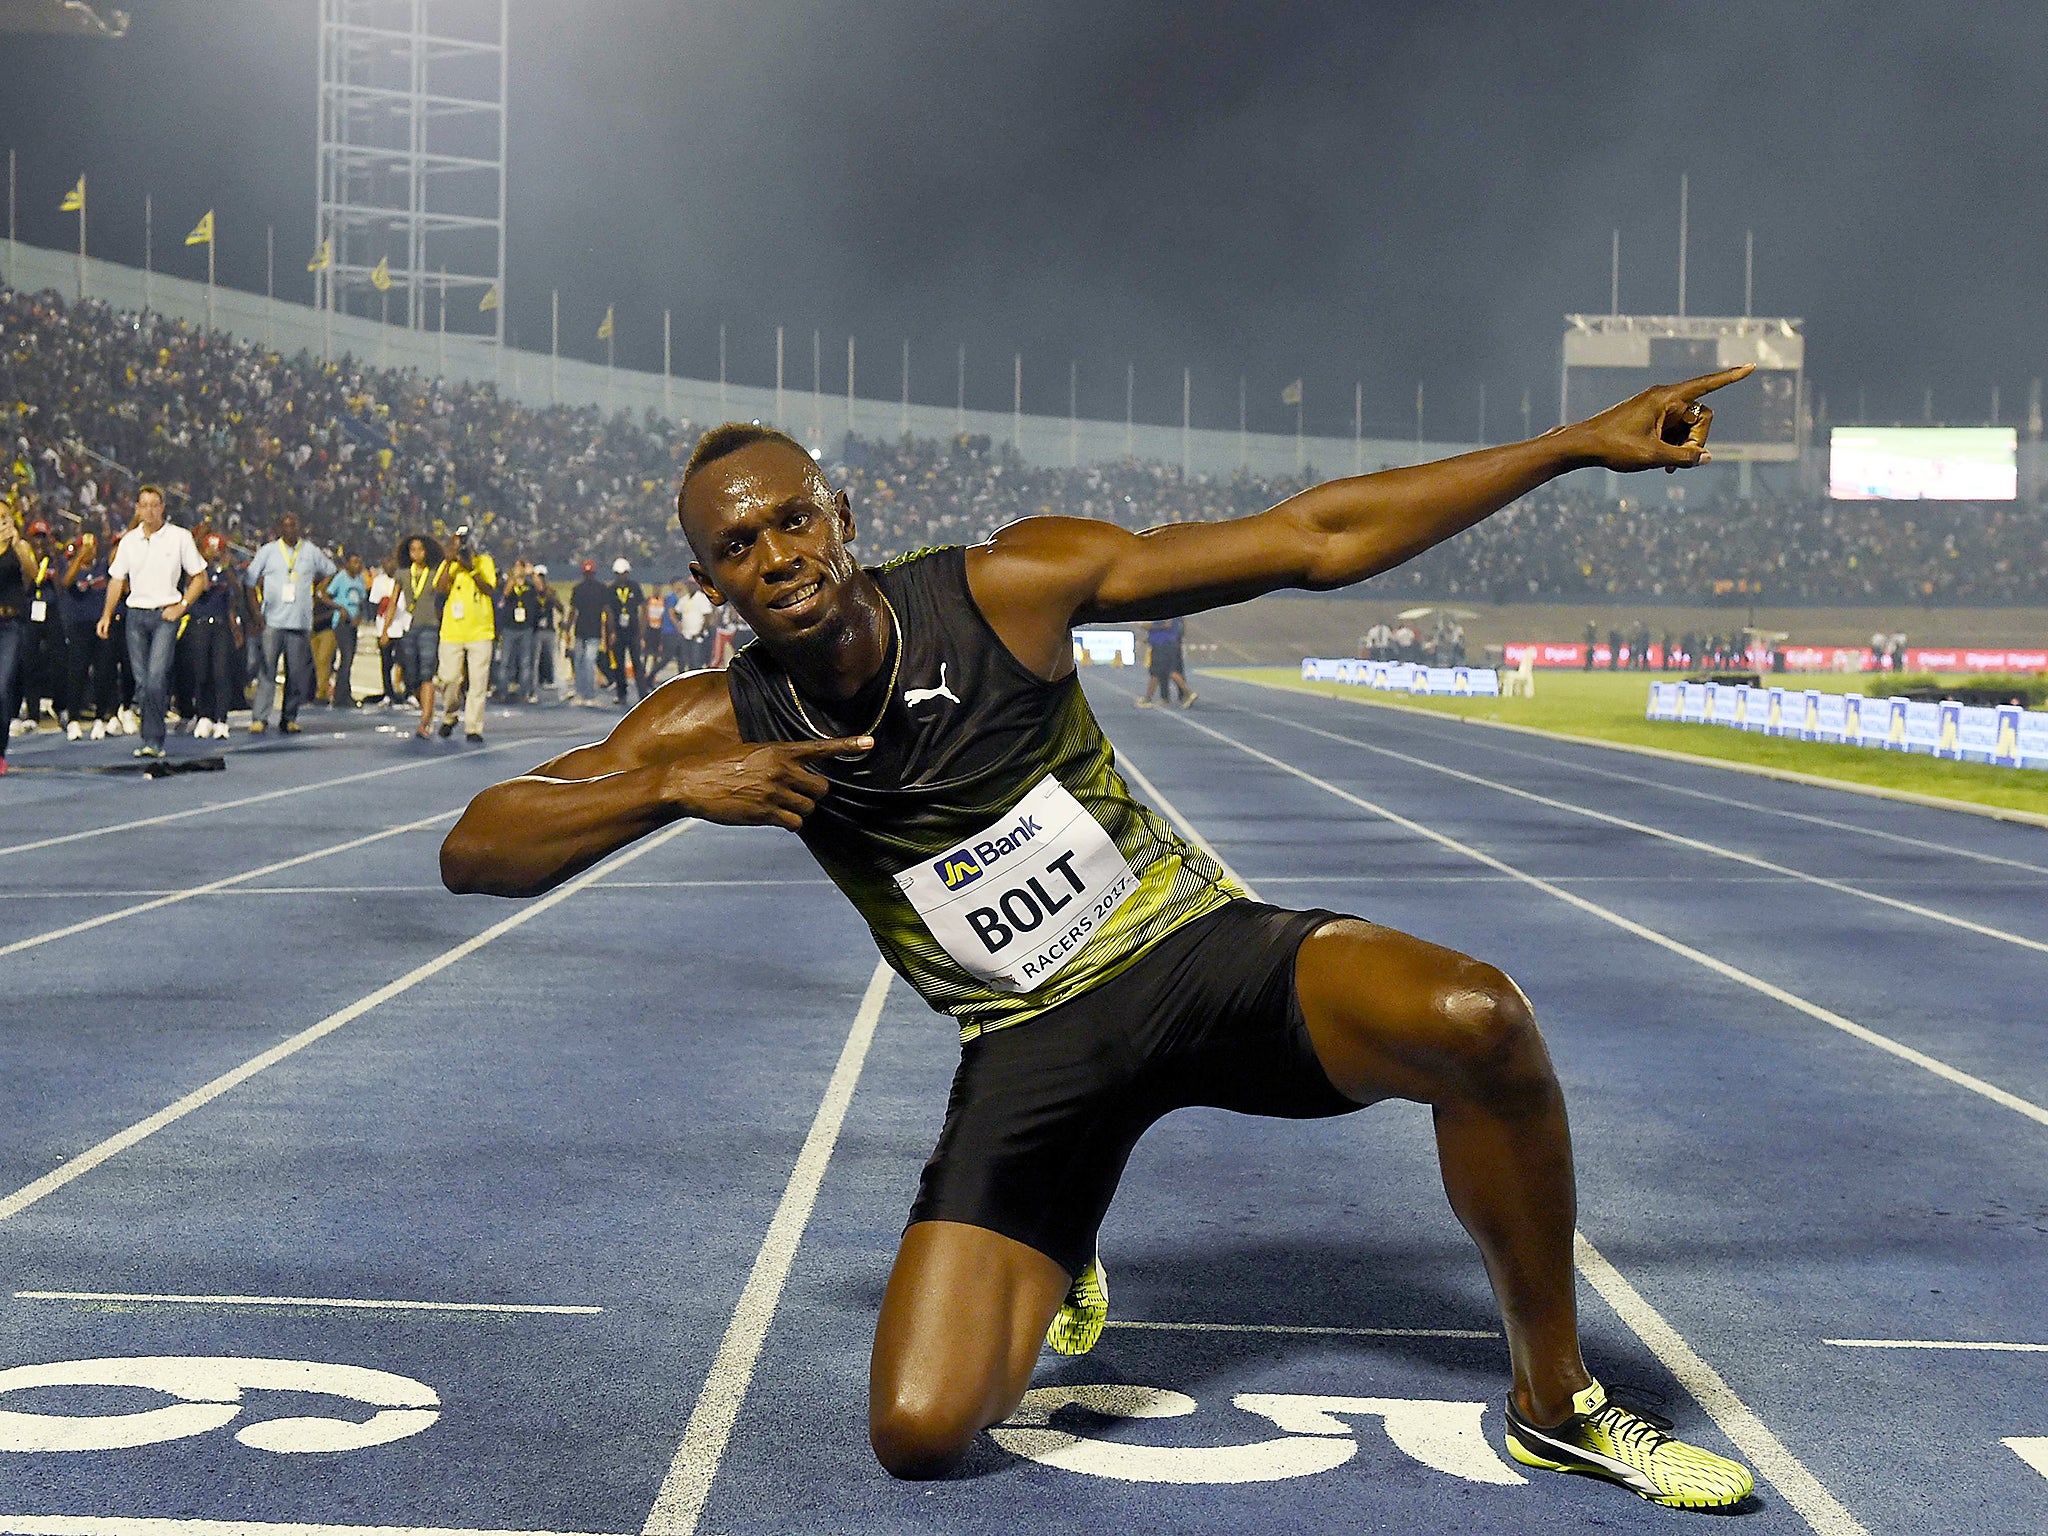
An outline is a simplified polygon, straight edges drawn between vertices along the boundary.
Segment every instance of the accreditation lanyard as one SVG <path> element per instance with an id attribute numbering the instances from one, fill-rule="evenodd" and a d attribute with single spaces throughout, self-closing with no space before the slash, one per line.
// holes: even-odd
<path id="1" fill-rule="evenodd" d="M 290 604 L 296 602 L 296 584 L 295 573 L 299 550 L 296 546 L 291 552 L 281 555 L 285 563 L 286 578 L 279 595 L 278 601 L 283 604 Z"/>
<path id="2" fill-rule="evenodd" d="M 44 556 L 41 561 L 32 589 L 29 617 L 32 623 L 42 623 L 47 620 L 48 612 L 47 600 L 40 596 L 50 565 L 50 557 Z"/>

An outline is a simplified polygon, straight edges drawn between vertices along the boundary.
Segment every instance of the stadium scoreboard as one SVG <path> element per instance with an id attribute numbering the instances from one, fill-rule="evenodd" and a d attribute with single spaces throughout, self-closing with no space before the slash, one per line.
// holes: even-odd
<path id="1" fill-rule="evenodd" d="M 1712 447 L 1716 460 L 1793 461 L 1800 457 L 1802 438 L 1803 321 L 1789 318 L 1598 315 L 1565 316 L 1562 389 L 1565 420 L 1580 420 L 1648 387 L 1746 363 L 1756 365 L 1750 379 L 1713 397 Z"/>

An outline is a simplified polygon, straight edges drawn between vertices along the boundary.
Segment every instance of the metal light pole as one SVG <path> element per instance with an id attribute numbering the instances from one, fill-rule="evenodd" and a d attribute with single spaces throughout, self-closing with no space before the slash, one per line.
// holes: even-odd
<path id="1" fill-rule="evenodd" d="M 671 356 L 671 311 L 665 307 L 663 314 L 663 413 L 666 418 L 673 418 Z"/>
<path id="2" fill-rule="evenodd" d="M 1013 371 L 1013 421 L 1012 446 L 1021 456 L 1021 352 L 1014 356 Z"/>
<path id="3" fill-rule="evenodd" d="M 1191 368 L 1183 366 L 1183 415 L 1181 441 L 1181 475 L 1183 482 L 1187 479 L 1189 471 L 1191 416 Z"/>
<path id="4" fill-rule="evenodd" d="M 549 397 L 551 407 L 559 403 L 558 378 L 559 346 L 559 289 L 554 287 L 551 291 L 551 311 Z"/>

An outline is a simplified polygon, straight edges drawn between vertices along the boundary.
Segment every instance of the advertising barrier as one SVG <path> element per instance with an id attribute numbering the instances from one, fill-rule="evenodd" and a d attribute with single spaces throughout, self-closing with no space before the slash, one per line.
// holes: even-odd
<path id="1" fill-rule="evenodd" d="M 1814 689 L 1679 682 L 1651 682 L 1646 719 L 1711 724 L 1800 739 L 1915 753 L 2005 766 L 2048 769 L 2048 712 L 2026 710 L 2017 705 L 1975 707 L 1953 701 L 1931 702 L 1841 694 Z"/>
<path id="2" fill-rule="evenodd" d="M 1414 664 L 1350 659 L 1305 658 L 1302 663 L 1302 680 L 1338 683 L 1419 695 L 1468 696 L 1499 696 L 1499 674 L 1487 667 L 1428 667 Z"/>
<path id="3" fill-rule="evenodd" d="M 2048 649 L 1907 648 L 1904 670 L 1919 673 L 2035 673 L 2048 671 Z M 1780 647 L 1785 671 L 1851 673 L 1877 671 L 1869 647 L 1829 647 L 1789 645 Z M 1550 642 L 1513 642 L 1504 647 L 1505 662 L 1511 667 L 1518 666 L 1527 655 L 1537 668 L 1583 669 L 1588 647 L 1582 643 Z M 1758 647 L 1749 653 L 1747 667 L 1760 672 L 1771 670 L 1771 655 Z M 1607 670 L 1613 654 L 1606 643 L 1592 646 L 1594 670 Z M 1666 666 L 1661 642 L 1647 646 L 1648 666 L 1661 670 Z M 1626 644 L 1620 650 L 1619 670 L 1627 670 L 1635 658 Z"/>

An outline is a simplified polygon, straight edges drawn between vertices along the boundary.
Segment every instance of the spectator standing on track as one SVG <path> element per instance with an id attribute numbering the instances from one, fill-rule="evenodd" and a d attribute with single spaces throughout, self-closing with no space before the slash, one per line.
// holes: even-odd
<path id="1" fill-rule="evenodd" d="M 312 633 L 317 589 L 338 570 L 326 552 L 302 537 L 298 515 L 288 511 L 278 520 L 276 537 L 258 549 L 243 578 L 260 625 L 262 641 L 250 731 L 262 735 L 279 712 L 277 671 L 280 658 L 285 662 L 281 726 L 284 734 L 298 734 L 298 712 L 314 691 Z"/>
<path id="2" fill-rule="evenodd" d="M 1145 694 L 1137 703 L 1142 707 L 1151 707 L 1156 693 L 1163 704 L 1172 705 L 1175 686 L 1179 689 L 1181 706 L 1185 708 L 1194 702 L 1196 696 L 1188 687 L 1184 674 L 1184 650 L 1185 622 L 1180 616 L 1153 621 L 1148 628 L 1148 680 Z"/>
<path id="3" fill-rule="evenodd" d="M 132 755 L 156 759 L 165 756 L 166 711 L 177 624 L 206 586 L 206 563 L 187 528 L 166 522 L 162 488 L 145 483 L 136 494 L 136 525 L 122 536 L 111 561 L 105 604 L 95 632 L 104 640 L 110 633 L 116 610 L 126 605 L 127 643 L 141 710 L 141 744 Z"/>
<path id="4" fill-rule="evenodd" d="M 709 666 L 713 669 L 722 670 L 728 666 L 737 647 L 739 620 L 730 603 L 718 605 L 712 622 L 713 642 Z"/>
<path id="5" fill-rule="evenodd" d="M 556 687 L 558 662 L 560 655 L 560 624 L 559 601 L 549 583 L 547 565 L 535 564 L 529 583 L 536 607 L 535 666 L 533 674 L 534 686 L 527 702 L 538 703 L 542 692 Z M 565 696 L 568 692 L 565 680 L 559 696 Z"/>
<path id="6" fill-rule="evenodd" d="M 32 724 L 47 713 L 55 723 L 62 723 L 67 671 L 59 598 L 64 578 L 62 553 L 47 522 L 37 520 L 28 527 L 27 537 L 37 559 L 30 604 L 27 652 L 23 661 L 23 692 Z"/>
<path id="7" fill-rule="evenodd" d="M 613 579 L 607 590 L 606 615 L 608 650 L 613 659 L 613 676 L 618 704 L 623 707 L 628 703 L 628 675 L 630 670 L 640 698 L 647 693 L 644 652 L 641 641 L 643 590 L 632 578 L 630 561 L 621 556 L 613 563 Z"/>
<path id="8" fill-rule="evenodd" d="M 366 619 L 374 617 L 381 684 L 380 704 L 388 708 L 400 697 L 394 691 L 398 684 L 395 672 L 397 664 L 396 645 L 397 636 L 392 633 L 392 622 L 399 610 L 395 557 L 387 555 L 370 577 L 366 591 Z"/>
<path id="9" fill-rule="evenodd" d="M 92 629 L 103 604 L 106 575 L 95 532 L 82 530 L 66 552 L 66 566 L 58 598 L 58 616 L 63 629 L 66 670 L 62 710 L 66 717 L 65 734 L 72 741 L 84 735 L 83 718 L 93 702 L 93 677 L 100 644 Z M 104 735 L 104 715 L 95 715 L 94 740 Z"/>
<path id="10" fill-rule="evenodd" d="M 531 589 L 532 569 L 524 559 L 517 559 L 496 608 L 499 642 L 498 695 L 507 702 L 532 702 L 536 639 L 538 634 L 538 607 Z"/>
<path id="11" fill-rule="evenodd" d="M 436 576 L 435 586 L 441 598 L 441 624 L 436 692 L 441 695 L 443 716 L 438 734 L 445 739 L 453 733 L 459 704 L 468 742 L 481 742 L 496 633 L 495 606 L 499 583 L 493 558 L 470 549 L 470 526 L 458 527 Z"/>
<path id="12" fill-rule="evenodd" d="M 596 561 L 587 558 L 581 562 L 582 578 L 572 590 L 568 615 L 568 631 L 573 649 L 576 702 L 594 706 L 597 702 L 597 663 L 604 645 L 607 596 L 604 584 L 596 579 Z"/>
<path id="13" fill-rule="evenodd" d="M 668 653 L 668 640 L 664 627 L 667 618 L 664 589 L 657 583 L 647 587 L 639 628 L 640 694 L 643 698 L 660 674 Z"/>
<path id="14" fill-rule="evenodd" d="M 711 636 L 710 628 L 715 607 L 693 580 L 687 584 L 676 605 L 677 623 L 684 647 L 684 670 L 700 670 L 708 665 Z"/>
<path id="15" fill-rule="evenodd" d="M 1582 670 L 1592 671 L 1595 664 L 1595 653 L 1598 636 L 1597 625 L 1589 619 L 1584 628 L 1583 635 L 1584 656 Z"/>
<path id="16" fill-rule="evenodd" d="M 405 543 L 406 563 L 398 575 L 399 594 L 408 614 L 400 656 L 407 686 L 417 697 L 421 715 L 415 735 L 424 740 L 431 734 L 435 684 L 438 671 L 442 600 L 435 573 L 443 558 L 438 542 L 424 535 L 412 535 Z"/>
<path id="17" fill-rule="evenodd" d="M 335 664 L 331 692 L 333 706 L 340 708 L 355 708 L 352 684 L 352 674 L 359 643 L 360 627 L 368 610 L 368 583 L 364 574 L 364 562 L 359 554 L 351 553 L 346 556 L 342 570 L 328 581 L 326 593 L 334 608 Z"/>
<path id="18" fill-rule="evenodd" d="M 180 651 L 186 671 L 185 691 L 193 698 L 197 717 L 192 733 L 196 739 L 226 739 L 230 733 L 229 717 L 239 695 L 237 679 L 245 629 L 246 600 L 241 584 L 235 579 L 225 538 L 217 532 L 208 532 L 202 542 L 202 553 L 207 562 L 208 585 L 193 603 L 180 628 L 183 633 Z"/>
<path id="19" fill-rule="evenodd" d="M 9 501 L 0 512 L 0 535 L 6 546 L 0 549 L 0 774 L 7 772 L 7 747 L 19 698 L 18 687 L 32 591 L 39 559 L 25 537 L 15 507 Z"/>

